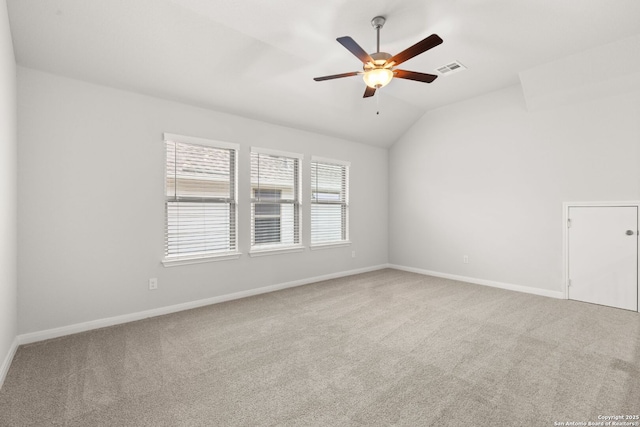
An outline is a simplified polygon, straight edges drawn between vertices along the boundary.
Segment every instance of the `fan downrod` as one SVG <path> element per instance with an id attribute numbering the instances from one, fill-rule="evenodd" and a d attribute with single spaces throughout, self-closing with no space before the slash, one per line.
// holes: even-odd
<path id="1" fill-rule="evenodd" d="M 382 16 L 377 16 L 372 19 L 371 24 L 374 28 L 375 29 L 377 34 L 376 53 L 380 53 L 380 30 L 384 25 L 386 21 L 386 19 Z"/>

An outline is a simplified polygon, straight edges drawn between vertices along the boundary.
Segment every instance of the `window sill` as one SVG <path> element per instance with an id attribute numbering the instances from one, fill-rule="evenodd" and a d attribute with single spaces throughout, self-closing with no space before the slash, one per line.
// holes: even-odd
<path id="1" fill-rule="evenodd" d="M 279 248 L 261 249 L 257 249 L 249 252 L 250 257 L 255 257 L 273 255 L 285 253 L 290 253 L 303 252 L 306 248 L 303 246 L 290 246 L 286 247 Z"/>
<path id="2" fill-rule="evenodd" d="M 312 250 L 320 250 L 333 248 L 338 247 L 350 246 L 351 245 L 351 241 L 342 241 L 338 242 L 334 242 L 330 243 L 318 244 L 310 246 L 311 251 Z"/>
<path id="3" fill-rule="evenodd" d="M 222 261 L 241 258 L 239 257 L 243 254 L 239 252 L 234 252 L 230 253 L 226 253 L 217 255 L 213 255 L 190 257 L 186 257 L 171 259 L 163 259 L 162 263 L 164 267 L 170 267 L 202 263 L 211 262 Z"/>

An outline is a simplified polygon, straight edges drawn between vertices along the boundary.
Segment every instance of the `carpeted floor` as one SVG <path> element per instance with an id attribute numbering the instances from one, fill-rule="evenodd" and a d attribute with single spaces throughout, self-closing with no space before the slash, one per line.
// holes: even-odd
<path id="1" fill-rule="evenodd" d="M 372 426 L 395 425 L 430 426 L 553 426 L 566 421 L 598 421 L 598 416 L 640 414 L 640 314 L 586 303 L 546 298 L 392 270 L 382 270 L 243 299 L 19 347 L 0 395 L 0 426 L 62 425 L 75 426 L 190 426 L 281 425 Z"/>

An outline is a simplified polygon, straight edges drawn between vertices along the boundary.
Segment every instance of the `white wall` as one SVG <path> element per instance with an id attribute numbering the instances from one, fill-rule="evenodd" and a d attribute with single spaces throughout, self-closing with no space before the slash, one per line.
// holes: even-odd
<path id="1" fill-rule="evenodd" d="M 19 225 L 18 268 L 20 280 L 19 307 L 19 333 L 27 333 L 177 304 L 312 277 L 380 265 L 387 263 L 387 184 L 388 151 L 382 149 L 94 85 L 25 68 L 18 67 L 19 161 Z M 310 200 L 309 165 L 311 155 L 351 161 L 351 246 L 330 249 L 252 258 L 247 255 L 249 244 L 249 155 L 251 145 L 304 154 L 303 173 L 303 201 Z M 240 259 L 168 268 L 162 267 L 164 210 L 164 155 L 163 132 L 222 140 L 241 144 L 239 180 L 239 245 L 243 255 Z M 303 243 L 309 245 L 309 203 L 304 206 Z M 149 292 L 147 280 L 151 277 L 159 277 L 159 290 Z M 255 99 L 266 108 L 278 100 Z"/>
<path id="2" fill-rule="evenodd" d="M 427 113 L 390 149 L 390 263 L 420 269 L 554 291 L 562 290 L 562 201 L 614 201 L 640 200 L 640 93 L 636 92 L 528 113 L 520 86 L 514 86 Z M 469 264 L 463 264 L 463 255 L 469 255 Z"/>
<path id="3" fill-rule="evenodd" d="M 5 0 L 0 0 L 0 237 L 0 388 L 3 381 L 12 351 L 17 329 L 17 286 L 16 241 L 17 220 L 16 213 L 17 191 L 16 85 L 16 68 Z"/>

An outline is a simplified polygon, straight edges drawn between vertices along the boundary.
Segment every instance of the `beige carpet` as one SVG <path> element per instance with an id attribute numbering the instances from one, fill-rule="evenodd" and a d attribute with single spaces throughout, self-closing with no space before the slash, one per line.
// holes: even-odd
<path id="1" fill-rule="evenodd" d="M 391 425 L 438 426 L 553 426 L 555 422 L 598 421 L 598 415 L 640 414 L 640 314 L 584 303 L 546 298 L 391 270 L 384 270 L 300 287 L 20 347 L 0 393 L 0 426 L 62 425 L 75 426 L 147 426 L 324 425 L 328 426 Z"/>

